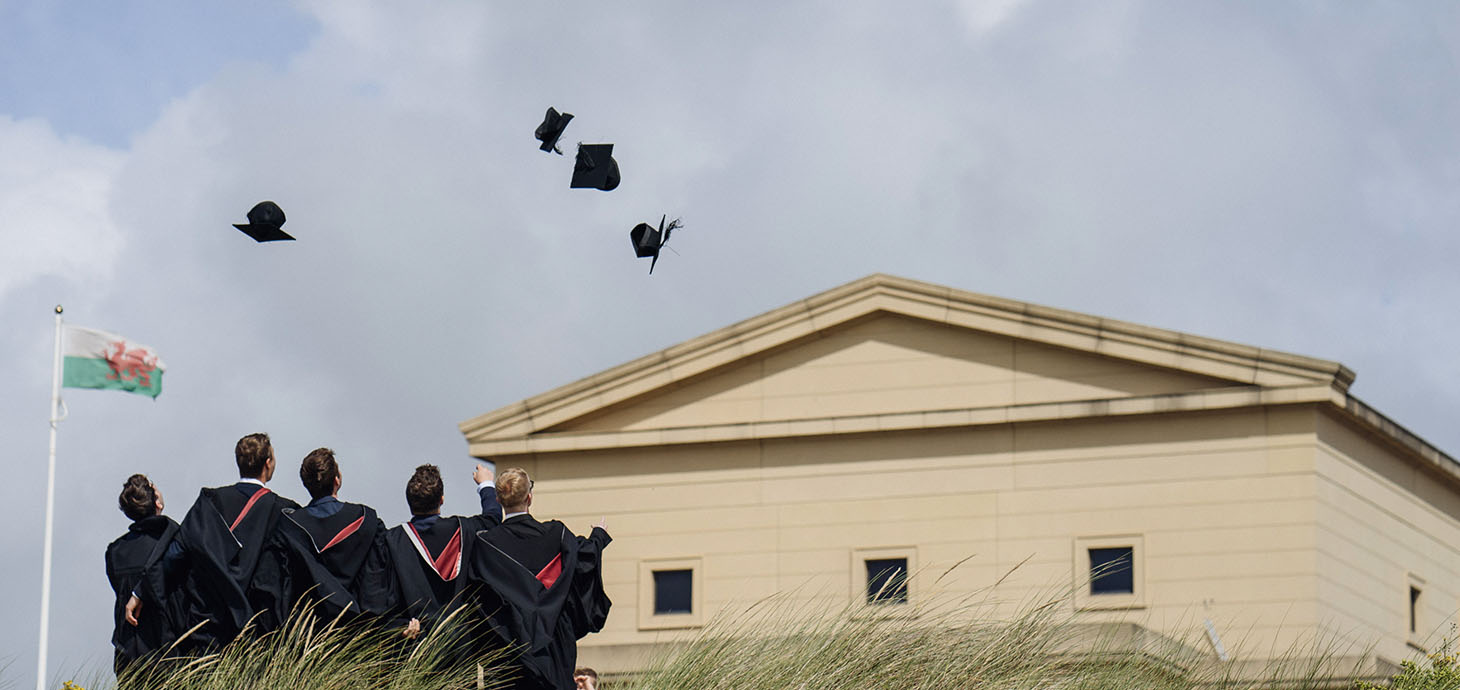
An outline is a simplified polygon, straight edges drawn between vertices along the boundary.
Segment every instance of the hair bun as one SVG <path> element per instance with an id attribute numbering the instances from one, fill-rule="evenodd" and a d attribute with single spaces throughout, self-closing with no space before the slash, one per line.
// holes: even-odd
<path id="1" fill-rule="evenodd" d="M 139 473 L 131 476 L 125 482 L 119 497 L 119 506 L 122 512 L 130 519 L 134 521 L 155 515 L 157 511 L 156 506 L 156 490 L 151 481 L 144 475 Z"/>

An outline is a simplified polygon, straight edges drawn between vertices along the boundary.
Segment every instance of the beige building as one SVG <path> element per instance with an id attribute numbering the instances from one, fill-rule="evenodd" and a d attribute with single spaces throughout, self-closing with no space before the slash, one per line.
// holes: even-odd
<path id="1" fill-rule="evenodd" d="M 887 606 L 988 588 L 1003 576 L 998 598 L 1014 601 L 1065 587 L 1077 620 L 1133 622 L 1173 638 L 1204 640 L 1205 620 L 1233 654 L 1259 658 L 1319 630 L 1368 644 L 1380 660 L 1398 661 L 1447 631 L 1460 597 L 1460 464 L 1347 393 L 1355 374 L 1340 364 L 875 274 L 461 423 L 473 455 L 527 468 L 538 482 L 534 510 L 582 530 L 605 514 L 614 537 L 604 576 L 614 607 L 607 628 L 580 644 L 582 660 L 605 671 L 628 671 L 654 643 L 696 630 L 722 606 L 784 592 L 862 606 Z M 879 587 L 879 573 L 912 571 L 907 588 Z M 1131 567 L 1091 581 L 1091 567 L 1106 562 Z M 932 577 L 967 557 L 936 589 Z"/>

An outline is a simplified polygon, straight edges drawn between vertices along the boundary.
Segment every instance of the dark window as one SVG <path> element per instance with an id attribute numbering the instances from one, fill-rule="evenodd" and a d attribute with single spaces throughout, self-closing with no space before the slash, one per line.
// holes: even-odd
<path id="1" fill-rule="evenodd" d="M 1418 626 L 1417 615 L 1418 604 L 1421 594 L 1421 589 L 1410 585 L 1409 592 L 1409 631 L 1416 634 Z"/>
<path id="2" fill-rule="evenodd" d="M 893 559 L 869 559 L 865 561 L 867 573 L 867 603 L 872 604 L 883 604 L 904 603 L 908 602 L 907 559 L 903 558 Z"/>
<path id="3" fill-rule="evenodd" d="M 654 611 L 655 615 L 666 614 L 686 614 L 692 612 L 692 570 L 677 570 L 654 571 Z"/>
<path id="4" fill-rule="evenodd" d="M 1133 547 L 1117 547 L 1115 548 L 1092 548 L 1088 550 L 1090 565 L 1090 591 L 1091 595 L 1110 594 L 1134 594 Z"/>

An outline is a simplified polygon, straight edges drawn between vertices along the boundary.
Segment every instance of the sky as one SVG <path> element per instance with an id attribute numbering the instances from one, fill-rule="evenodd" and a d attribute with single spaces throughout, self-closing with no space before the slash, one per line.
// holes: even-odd
<path id="1" fill-rule="evenodd" d="M 289 465 L 319 445 L 337 450 L 347 498 L 375 505 L 390 524 L 407 517 L 401 490 L 414 465 L 432 461 L 447 473 L 447 511 L 471 511 L 471 464 L 458 422 L 874 272 L 1342 362 L 1358 374 L 1352 393 L 1448 453 L 1460 454 L 1457 296 L 1460 292 L 1460 6 L 1453 3 L 1200 2 L 1015 0 L 479 3 L 185 2 L 82 3 L 0 0 L 0 385 L 0 437 L 6 440 L 9 476 L 0 486 L 8 625 L 0 627 L 0 683 L 34 683 L 55 304 L 69 323 L 116 332 L 156 348 L 168 365 L 160 398 L 67 389 L 59 432 L 50 668 L 53 680 L 107 675 L 112 596 L 102 568 L 105 545 L 127 529 L 115 497 L 129 473 L 147 472 L 179 519 L 200 488 L 233 480 L 232 444 L 245 433 L 268 431 L 281 459 L 279 491 L 300 499 Z M 576 114 L 563 143 L 613 142 L 624 182 L 613 192 L 567 188 L 572 160 L 540 152 L 531 134 L 549 105 Z M 263 198 L 280 203 L 297 243 L 256 244 L 230 227 Z M 685 222 L 652 275 L 632 253 L 627 230 L 665 214 Z"/>

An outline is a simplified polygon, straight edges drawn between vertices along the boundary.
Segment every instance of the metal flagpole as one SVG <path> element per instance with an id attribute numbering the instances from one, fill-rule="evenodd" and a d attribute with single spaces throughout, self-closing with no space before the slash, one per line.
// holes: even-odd
<path id="1" fill-rule="evenodd" d="M 49 608 L 51 575 L 56 443 L 57 427 L 62 418 L 60 414 L 61 404 L 60 399 L 62 355 L 62 306 L 55 306 L 55 340 L 53 364 L 53 381 L 51 401 L 49 458 L 47 484 L 44 539 L 38 665 L 36 690 L 45 690 L 46 684 Z"/>

